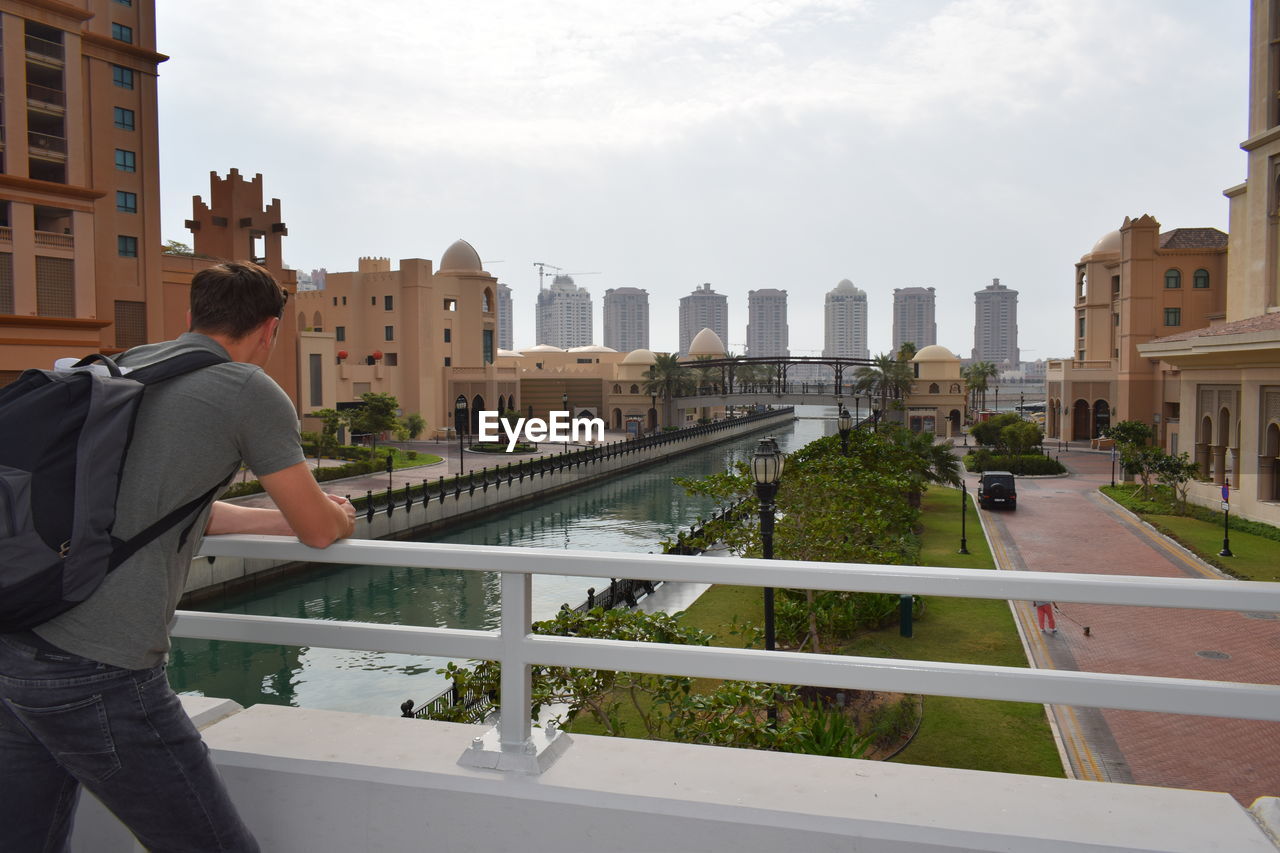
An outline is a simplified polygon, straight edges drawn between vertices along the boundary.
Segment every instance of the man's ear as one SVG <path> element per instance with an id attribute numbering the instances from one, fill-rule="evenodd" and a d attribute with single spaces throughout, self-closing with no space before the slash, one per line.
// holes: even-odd
<path id="1" fill-rule="evenodd" d="M 189 308 L 186 312 L 186 324 L 188 328 L 188 331 L 193 331 L 192 322 L 192 314 Z"/>

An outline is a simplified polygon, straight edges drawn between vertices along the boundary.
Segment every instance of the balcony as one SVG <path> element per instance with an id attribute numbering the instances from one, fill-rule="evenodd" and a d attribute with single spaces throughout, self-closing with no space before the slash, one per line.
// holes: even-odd
<path id="1" fill-rule="evenodd" d="M 213 698 L 186 698 L 236 801 L 265 849 L 275 851 L 408 850 L 651 851 L 655 850 L 814 851 L 1204 851 L 1276 853 L 1263 825 L 1280 831 L 1280 801 L 1265 797 L 1247 811 L 1225 794 L 1033 777 L 559 733 L 529 725 L 530 665 L 542 664 L 761 681 L 1280 721 L 1280 687 L 1271 685 L 600 640 L 530 635 L 532 574 L 639 577 L 659 580 L 971 597 L 1280 613 L 1280 585 L 1251 582 L 683 557 L 354 540 L 316 551 L 284 537 L 233 536 L 207 538 L 201 555 L 501 572 L 502 612 L 499 631 L 476 631 L 188 612 L 179 613 L 175 636 L 502 661 L 504 709 L 495 728 L 272 706 L 239 707 Z M 86 797 L 77 819 L 77 848 L 106 852 L 137 849 L 103 810 Z"/>
<path id="2" fill-rule="evenodd" d="M 34 244 L 37 248 L 74 250 L 74 237 L 70 234 L 63 234 L 41 231 L 38 230 L 34 232 Z"/>
<path id="3" fill-rule="evenodd" d="M 25 35 L 25 50 L 27 59 L 51 65 L 63 65 L 65 61 L 65 48 L 63 44 L 46 39 L 31 35 Z"/>
<path id="4" fill-rule="evenodd" d="M 49 87 L 33 83 L 27 83 L 27 98 L 29 107 L 43 110 L 60 114 L 65 111 L 66 101 L 65 92 Z"/>
<path id="5" fill-rule="evenodd" d="M 34 158 L 52 160 L 63 162 L 67 159 L 68 147 L 67 140 L 63 137 L 48 134 L 29 131 L 28 136 L 29 155 Z"/>

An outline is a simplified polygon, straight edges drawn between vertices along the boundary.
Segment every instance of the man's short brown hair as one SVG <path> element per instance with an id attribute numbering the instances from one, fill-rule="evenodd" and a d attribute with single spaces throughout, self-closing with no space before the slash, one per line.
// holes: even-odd
<path id="1" fill-rule="evenodd" d="M 288 294 L 267 269 L 255 263 L 238 261 L 218 264 L 197 272 L 191 281 L 190 296 L 191 326 L 193 331 L 225 335 L 233 339 L 243 338 L 268 318 L 282 318 Z"/>

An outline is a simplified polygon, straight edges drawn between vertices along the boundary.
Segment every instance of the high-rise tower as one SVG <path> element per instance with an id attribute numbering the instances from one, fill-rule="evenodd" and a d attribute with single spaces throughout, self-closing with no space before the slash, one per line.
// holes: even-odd
<path id="1" fill-rule="evenodd" d="M 752 357 L 788 356 L 787 291 L 770 288 L 749 291 L 748 298 L 749 317 L 746 334 L 746 355 Z"/>
<path id="2" fill-rule="evenodd" d="M 867 339 L 867 294 L 846 279 L 839 282 L 835 288 L 826 294 L 825 315 L 824 356 L 868 359 L 869 355 Z"/>
<path id="3" fill-rule="evenodd" d="M 553 345 L 564 349 L 592 344 L 593 331 L 591 298 L 587 289 L 575 285 L 571 276 L 557 275 L 549 288 L 539 292 L 537 306 L 537 343 Z"/>
<path id="4" fill-rule="evenodd" d="M 696 289 L 689 295 L 681 298 L 679 304 L 679 355 L 686 355 L 693 338 L 704 328 L 710 328 L 723 342 L 728 340 L 728 320 L 727 297 L 714 291 L 709 283 L 704 283 L 701 287 Z"/>
<path id="5" fill-rule="evenodd" d="M 510 351 L 514 349 L 513 344 L 513 332 L 512 295 L 511 288 L 504 283 L 499 283 L 497 296 L 498 308 L 498 328 L 499 348 Z"/>
<path id="6" fill-rule="evenodd" d="M 1017 336 L 1017 300 L 1018 292 L 1000 284 L 996 277 L 991 285 L 975 293 L 975 324 L 972 356 L 975 361 L 987 361 L 996 364 L 1016 365 L 1020 360 Z"/>
<path id="7" fill-rule="evenodd" d="M 649 315 L 648 294 L 646 290 L 632 287 L 606 289 L 603 305 L 604 346 L 625 352 L 649 348 Z"/>
<path id="8" fill-rule="evenodd" d="M 913 343 L 917 349 L 936 344 L 937 330 L 935 318 L 935 287 L 894 288 L 893 319 L 893 352 L 898 352 L 903 343 Z"/>

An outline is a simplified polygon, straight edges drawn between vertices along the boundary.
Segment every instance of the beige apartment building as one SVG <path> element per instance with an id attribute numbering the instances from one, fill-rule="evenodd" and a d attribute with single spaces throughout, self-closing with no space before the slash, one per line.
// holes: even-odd
<path id="1" fill-rule="evenodd" d="M 156 67 L 167 58 L 156 52 L 154 2 L 146 1 L 85 0 L 78 4 L 45 0 L 0 0 L 0 67 L 4 84 L 0 119 L 0 383 L 11 381 L 26 367 L 50 367 L 56 358 L 96 351 L 114 352 L 158 337 L 163 326 L 157 143 Z"/>
<path id="2" fill-rule="evenodd" d="M 388 258 L 360 257 L 356 271 L 327 273 L 325 289 L 298 293 L 294 313 L 299 341 L 300 411 L 304 413 L 356 401 L 366 392 L 388 393 L 397 397 L 404 413 L 421 413 L 431 434 L 444 437 L 460 426 L 465 434 L 477 433 L 479 411 L 520 410 L 518 369 L 499 358 L 497 320 L 498 280 L 484 270 L 476 250 L 464 240 L 458 240 L 445 251 L 436 270 L 429 259 L 403 259 L 395 270 Z"/>
<path id="3" fill-rule="evenodd" d="M 1159 221 L 1146 214 L 1135 220 L 1126 217 L 1120 229 L 1104 235 L 1076 264 L 1074 282 L 1073 359 L 1049 360 L 1046 371 L 1046 436 L 1065 440 L 1096 439 L 1113 421 L 1134 420 L 1150 424 L 1162 442 L 1176 447 L 1181 408 L 1167 390 L 1177 386 L 1177 368 L 1139 352 L 1139 346 L 1163 335 L 1206 327 L 1223 313 L 1226 297 L 1227 235 L 1214 228 L 1180 228 L 1161 233 Z"/>
<path id="4" fill-rule="evenodd" d="M 1280 102 L 1276 82 L 1280 77 L 1280 9 L 1271 0 L 1256 0 L 1252 3 L 1248 138 L 1241 146 L 1247 154 L 1246 181 L 1224 192 L 1229 200 L 1230 239 L 1223 313 L 1211 318 L 1208 328 L 1179 330 L 1137 347 L 1142 358 L 1166 361 L 1180 372 L 1164 389 L 1163 404 L 1176 406 L 1181 414 L 1182 446 L 1174 446 L 1166 434 L 1165 448 L 1192 451 L 1205 481 L 1193 485 L 1189 496 L 1202 505 L 1217 506 L 1226 484 L 1232 511 L 1242 516 L 1280 525 L 1280 164 Z"/>

